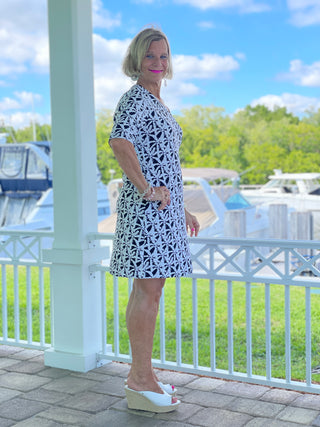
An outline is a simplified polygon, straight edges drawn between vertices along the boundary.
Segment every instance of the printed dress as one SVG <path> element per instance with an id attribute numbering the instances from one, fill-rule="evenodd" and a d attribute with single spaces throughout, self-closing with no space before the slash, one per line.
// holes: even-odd
<path id="1" fill-rule="evenodd" d="M 153 202 L 141 200 L 136 189 L 127 177 L 123 174 L 123 183 L 117 203 L 117 223 L 110 265 L 111 274 L 122 277 L 143 278 L 156 278 L 179 277 L 189 275 L 192 271 L 191 258 L 188 244 L 183 203 L 183 187 L 179 155 L 179 149 L 182 137 L 182 132 L 180 127 L 166 107 L 146 89 L 139 85 L 134 85 L 120 100 L 115 113 L 113 127 L 110 138 L 125 138 L 133 144 L 145 179 L 154 187 L 165 186 L 170 190 L 171 204 L 159 212 L 158 208 L 161 202 Z"/>

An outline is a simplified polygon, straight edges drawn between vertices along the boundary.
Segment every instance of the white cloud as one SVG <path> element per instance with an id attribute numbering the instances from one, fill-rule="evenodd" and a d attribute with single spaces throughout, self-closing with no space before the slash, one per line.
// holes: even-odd
<path id="1" fill-rule="evenodd" d="M 124 75 L 121 68 L 122 62 L 131 39 L 120 40 L 114 39 L 108 40 L 99 35 L 94 34 L 93 38 L 94 52 L 95 100 L 96 109 L 107 108 L 114 109 L 120 97 L 132 84 L 129 78 Z"/>
<path id="2" fill-rule="evenodd" d="M 0 87 L 9 85 L 9 81 L 26 72 L 33 73 L 34 77 L 38 73 L 49 73 L 49 65 L 48 27 L 47 18 L 47 2 L 36 0 L 10 0 L 10 2 L 0 2 Z M 111 41 L 106 48 L 102 41 L 102 37 L 93 35 L 96 47 L 96 66 L 98 79 L 96 83 L 96 97 L 99 105 L 104 106 L 107 98 L 110 107 L 114 105 L 116 99 L 126 86 L 125 79 L 120 70 L 120 60 L 124 55 L 124 51 L 129 41 Z M 14 126 L 26 126 L 30 124 L 32 114 L 23 110 L 32 108 L 31 94 L 27 92 L 16 92 L 10 96 L 0 99 L 0 109 L 2 119 Z M 119 14 L 113 16 L 104 8 L 101 0 L 93 0 L 93 24 L 95 28 L 111 29 L 121 24 L 121 18 Z M 37 115 L 38 123 L 48 122 L 48 115 Z M 34 94 L 34 102 L 37 103 L 39 95 Z M 111 82 L 111 87 L 107 84 L 108 76 Z M 6 76 L 6 80 L 1 80 L 1 76 Z M 116 79 L 112 73 L 117 73 Z M 104 81 L 101 77 L 104 72 Z M 109 94 L 115 92 L 114 96 Z"/>
<path id="3" fill-rule="evenodd" d="M 283 80 L 292 81 L 295 85 L 314 87 L 320 87 L 320 61 L 315 62 L 310 65 L 306 65 L 300 60 L 297 59 L 290 62 L 290 69 L 288 73 L 283 73 L 278 75 L 278 80 Z"/>
<path id="4" fill-rule="evenodd" d="M 177 111 L 182 109 L 187 107 L 184 103 L 184 98 L 189 96 L 193 96 L 201 94 L 201 91 L 199 87 L 192 83 L 183 81 L 179 81 L 177 78 L 172 81 L 167 81 L 167 87 L 163 84 L 162 96 L 166 103 L 172 111 Z"/>
<path id="5" fill-rule="evenodd" d="M 264 105 L 272 110 L 276 107 L 286 107 L 288 112 L 298 115 L 302 114 L 309 110 L 313 108 L 317 111 L 320 107 L 320 98 L 308 97 L 297 94 L 284 93 L 281 95 L 267 95 L 263 96 L 258 99 L 252 101 L 251 104 L 253 107 L 260 104 Z"/>
<path id="6" fill-rule="evenodd" d="M 47 37 L 42 37 L 37 43 L 31 63 L 33 67 L 34 70 L 39 73 L 49 73 L 49 41 Z"/>
<path id="7" fill-rule="evenodd" d="M 299 27 L 303 27 L 313 25 L 320 24 L 320 4 L 319 0 L 287 0 L 287 4 L 288 8 L 291 13 L 291 18 L 290 20 L 292 24 Z"/>
<path id="8" fill-rule="evenodd" d="M 271 9 L 269 5 L 265 3 L 258 3 L 254 0 L 173 0 L 179 4 L 188 4 L 192 6 L 203 10 L 212 9 L 220 9 L 233 8 L 238 10 L 242 13 L 254 13 L 263 12 L 267 11 Z"/>
<path id="9" fill-rule="evenodd" d="M 21 107 L 24 108 L 31 106 L 35 103 L 40 102 L 42 99 L 42 95 L 30 92 L 22 91 L 24 92 L 14 92 L 14 94 L 21 104 Z"/>
<path id="10" fill-rule="evenodd" d="M 214 79 L 229 78 L 231 72 L 239 68 L 238 62 L 231 56 L 222 56 L 211 54 L 204 54 L 199 57 L 195 56 L 177 55 L 173 56 L 174 84 L 174 90 L 170 90 L 172 82 L 168 81 L 168 89 L 163 84 L 163 91 L 164 97 L 170 108 L 176 109 L 180 107 L 183 97 L 195 95 L 201 93 L 200 88 L 189 80 L 198 79 Z M 132 84 L 131 80 L 122 73 L 121 65 L 131 39 L 119 40 L 108 40 L 99 35 L 94 35 L 95 89 L 95 101 L 96 109 L 107 108 L 114 109 L 122 93 L 130 88 Z"/>
<path id="11" fill-rule="evenodd" d="M 7 75 L 20 74 L 27 71 L 39 73 L 49 73 L 49 55 L 48 34 L 47 11 L 47 1 L 31 0 L 10 0 L 10 2 L 0 2 L 0 47 L 1 51 L 0 62 L 0 75 Z M 93 16 L 93 24 L 95 28 L 112 29 L 121 24 L 121 18 L 120 14 L 112 15 L 104 8 L 101 0 L 93 0 L 92 10 Z"/>
<path id="12" fill-rule="evenodd" d="M 18 100 L 7 97 L 4 97 L 0 102 L 0 112 L 2 111 L 6 111 L 10 110 L 19 109 L 21 105 Z"/>
<path id="13" fill-rule="evenodd" d="M 13 35 L 14 30 L 20 30 L 19 33 L 23 31 L 26 33 L 37 33 L 46 31 L 47 21 L 46 2 L 37 0 L 28 0 L 28 3 L 24 0 L 12 0 L 0 2 L 0 28 L 8 30 Z"/>
<path id="14" fill-rule="evenodd" d="M 92 4 L 93 26 L 95 28 L 101 28 L 110 30 L 121 25 L 121 14 L 119 13 L 113 16 L 111 14 L 108 10 L 104 9 L 103 3 L 102 0 L 93 0 Z"/>
<path id="15" fill-rule="evenodd" d="M 94 34 L 93 39 L 94 59 L 95 73 L 99 75 L 113 75 L 117 73 L 121 70 L 121 64 L 130 43 L 131 39 L 126 39 L 122 40 L 116 39 L 106 39 L 100 35 Z"/>
<path id="16" fill-rule="evenodd" d="M 10 0 L 10 2 L 0 2 L 0 86 L 6 85 L 18 75 L 28 72 L 35 77 L 39 73 L 49 73 L 49 57 L 46 1 L 32 0 Z M 122 72 L 121 64 L 131 39 L 119 40 L 112 39 L 108 40 L 100 35 L 93 34 L 94 56 L 95 98 L 96 109 L 107 108 L 113 109 L 124 91 L 128 90 L 132 83 Z M 168 82 L 168 88 L 163 88 L 167 101 L 171 108 L 179 108 L 182 104 L 184 97 L 201 94 L 201 90 L 193 79 L 220 79 L 229 78 L 231 72 L 239 68 L 236 57 L 205 54 L 198 56 L 177 55 L 173 58 L 174 64 L 174 90 L 169 90 L 172 82 Z M 14 126 L 30 124 L 30 113 L 26 113 L 27 109 L 32 110 L 29 92 L 16 92 L 0 100 L 0 111 L 7 121 L 11 121 Z M 93 24 L 95 28 L 111 29 L 121 25 L 121 14 L 112 15 L 105 9 L 102 0 L 93 0 Z M 34 93 L 35 110 L 40 99 Z M 239 0 L 236 2 L 238 9 L 243 3 Z M 47 116 L 39 115 L 39 123 Z M 231 0 L 227 0 L 227 7 L 231 7 Z M 210 27 L 212 23 L 208 22 L 204 26 Z M 1 80 L 1 75 L 7 77 Z"/>
<path id="17" fill-rule="evenodd" d="M 19 111 L 12 114 L 4 114 L 0 112 L 0 123 L 2 123 L 6 126 L 11 126 L 17 129 L 26 127 L 30 125 L 33 121 L 33 120 L 37 123 L 41 125 L 51 123 L 51 118 L 49 114 L 43 115 L 38 113 L 34 114 L 31 112 L 23 112 Z"/>
<path id="18" fill-rule="evenodd" d="M 42 100 L 42 96 L 39 94 L 24 91 L 22 92 L 14 92 L 15 98 L 5 97 L 0 101 L 0 112 L 7 112 L 11 110 L 23 109 L 28 108 L 32 108 L 33 105 Z"/>
<path id="19" fill-rule="evenodd" d="M 22 92 L 14 92 L 14 97 L 5 97 L 0 100 L 0 122 L 6 126 L 11 126 L 15 128 L 19 128 L 29 126 L 33 120 L 40 124 L 48 123 L 52 122 L 49 114 L 41 114 L 32 112 L 33 106 L 34 104 L 36 110 L 36 104 L 42 101 L 43 97 L 39 94 L 24 91 Z"/>
<path id="20" fill-rule="evenodd" d="M 212 79 L 221 78 L 225 79 L 230 77 L 230 72 L 239 68 L 239 63 L 231 56 L 222 56 L 215 54 L 204 54 L 199 56 L 201 57 L 186 55 L 175 55 L 173 59 L 173 67 L 175 75 L 177 78 L 185 80 L 194 79 Z"/>
<path id="21" fill-rule="evenodd" d="M 27 2 L 23 0 L 12 0 L 9 2 L 0 2 L 0 44 L 1 48 L 0 69 L 0 74 L 5 75 L 19 74 L 36 67 L 41 71 L 48 66 L 41 58 L 45 55 L 43 53 L 44 45 L 48 50 L 47 43 L 47 22 L 46 1 L 31 0 Z"/>

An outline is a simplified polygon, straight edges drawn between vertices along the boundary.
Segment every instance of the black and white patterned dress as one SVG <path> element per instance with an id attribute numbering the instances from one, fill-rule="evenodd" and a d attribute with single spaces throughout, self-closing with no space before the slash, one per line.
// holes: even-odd
<path id="1" fill-rule="evenodd" d="M 179 155 L 179 149 L 182 137 L 182 130 L 167 108 L 147 90 L 139 85 L 134 85 L 120 100 L 115 113 L 113 127 L 110 138 L 125 138 L 133 144 L 144 176 L 153 187 L 165 186 L 170 190 L 171 204 L 161 211 L 157 210 L 161 202 L 152 202 L 141 200 L 136 189 L 127 177 L 123 174 L 123 183 L 117 203 L 117 222 L 110 267 L 111 274 L 122 277 L 145 278 L 156 278 L 179 277 L 189 275 L 192 271 L 191 258 L 188 244 L 183 203 L 183 187 Z"/>

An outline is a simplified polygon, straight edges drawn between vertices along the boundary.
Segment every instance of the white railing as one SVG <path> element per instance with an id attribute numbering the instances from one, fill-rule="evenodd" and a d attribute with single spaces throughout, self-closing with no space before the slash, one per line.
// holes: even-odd
<path id="1" fill-rule="evenodd" d="M 320 393 L 319 379 L 320 351 L 319 319 L 320 313 L 320 242 L 300 241 L 190 238 L 194 270 L 192 277 L 185 279 L 168 279 L 160 305 L 160 318 L 155 337 L 155 344 L 159 343 L 159 350 L 153 360 L 154 366 L 169 369 L 284 388 Z M 110 277 L 107 263 L 90 266 L 91 274 L 100 274 L 103 306 L 103 319 L 107 319 L 103 326 L 101 359 L 131 362 L 131 356 L 125 326 L 125 306 L 132 287 L 132 281 Z M 95 234 L 90 236 L 90 241 L 111 241 L 114 236 L 107 234 Z"/>
<path id="2" fill-rule="evenodd" d="M 155 337 L 154 365 L 158 367 L 217 377 L 306 391 L 320 393 L 319 381 L 320 307 L 320 242 L 236 239 L 214 239 L 194 238 L 190 240 L 195 273 L 190 278 L 168 279 L 160 305 L 160 314 Z M 0 232 L 1 297 L 0 334 L 0 344 L 42 349 L 50 347 L 51 338 L 50 325 L 51 306 L 50 295 L 49 263 L 43 261 L 42 249 L 51 247 L 53 234 L 49 232 L 11 232 L 7 234 Z M 100 275 L 102 299 L 103 326 L 99 359 L 130 361 L 131 357 L 125 323 L 125 308 L 132 286 L 132 280 L 113 278 L 109 275 L 107 262 L 89 267 L 91 275 Z M 112 243 L 113 235 L 96 233 L 89 237 L 89 246 Z"/>
<path id="3" fill-rule="evenodd" d="M 14 231 L 6 232 L 1 230 L 0 235 L 1 299 L 1 313 L 0 344 L 19 346 L 28 348 L 45 349 L 50 347 L 51 338 L 50 325 L 50 284 L 49 273 L 50 265 L 42 260 L 42 249 L 50 247 L 53 239 L 53 234 L 49 232 L 40 232 L 32 231 L 28 232 Z"/>

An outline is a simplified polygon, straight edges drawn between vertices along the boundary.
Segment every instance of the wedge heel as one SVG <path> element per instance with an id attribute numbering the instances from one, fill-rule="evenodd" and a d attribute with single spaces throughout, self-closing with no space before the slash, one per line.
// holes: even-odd
<path id="1" fill-rule="evenodd" d="M 163 394 L 156 393 L 149 391 L 138 391 L 130 389 L 126 384 L 125 389 L 126 395 L 129 409 L 142 410 L 152 412 L 161 413 L 170 412 L 176 410 L 180 403 L 180 400 L 172 404 L 172 396 L 164 392 Z"/>

